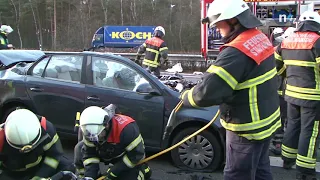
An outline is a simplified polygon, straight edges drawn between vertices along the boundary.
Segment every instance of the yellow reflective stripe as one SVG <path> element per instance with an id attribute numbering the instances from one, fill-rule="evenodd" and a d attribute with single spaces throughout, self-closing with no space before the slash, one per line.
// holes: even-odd
<path id="1" fill-rule="evenodd" d="M 320 96 L 318 95 L 310 95 L 299 93 L 294 92 L 287 90 L 285 92 L 286 95 L 291 97 L 299 99 L 312 100 L 316 100 L 320 101 Z"/>
<path id="2" fill-rule="evenodd" d="M 139 174 L 137 179 L 140 180 L 144 180 L 145 178 L 144 177 L 144 173 L 140 171 L 139 170 Z"/>
<path id="3" fill-rule="evenodd" d="M 51 168 L 56 169 L 58 167 L 59 163 L 60 162 L 55 159 L 47 156 L 46 156 L 44 160 L 44 163 L 51 167 Z"/>
<path id="4" fill-rule="evenodd" d="M 214 66 L 216 65 L 211 65 L 207 70 L 207 72 L 211 73 L 215 73 L 216 74 L 221 78 L 227 83 L 228 83 L 231 88 L 234 89 L 236 88 L 234 87 L 236 87 L 238 83 L 236 79 L 229 73 L 224 69 L 222 67 Z"/>
<path id="5" fill-rule="evenodd" d="M 303 162 L 298 159 L 296 161 L 296 165 L 300 167 L 311 169 L 315 169 L 316 165 L 316 163 L 311 163 L 311 164 Z"/>
<path id="6" fill-rule="evenodd" d="M 319 89 L 319 84 L 320 82 L 319 81 L 320 77 L 319 68 L 317 65 L 314 69 L 315 75 L 316 89 Z"/>
<path id="7" fill-rule="evenodd" d="M 98 158 L 90 158 L 86 159 L 83 163 L 85 167 L 86 166 L 92 163 L 100 163 L 100 159 Z"/>
<path id="8" fill-rule="evenodd" d="M 76 170 L 78 173 L 83 174 L 85 171 L 85 169 L 83 168 L 78 169 L 78 167 Z"/>
<path id="9" fill-rule="evenodd" d="M 277 121 L 280 115 L 280 106 L 273 114 L 266 118 L 265 119 L 254 122 L 247 123 L 243 124 L 238 124 L 226 123 L 225 120 L 221 119 L 220 120 L 221 123 L 224 128 L 229 130 L 232 131 L 247 131 L 259 129 L 261 128 L 269 125 L 275 121 Z"/>
<path id="10" fill-rule="evenodd" d="M 158 52 L 160 51 L 156 50 L 150 48 L 146 48 L 147 51 L 152 52 L 158 54 L 160 53 Z"/>
<path id="11" fill-rule="evenodd" d="M 193 98 L 193 94 L 192 96 L 194 88 L 193 86 L 190 91 L 189 90 L 187 95 L 189 95 L 187 97 L 190 104 L 190 105 L 194 107 L 199 108 L 199 107 L 195 102 Z"/>
<path id="12" fill-rule="evenodd" d="M 48 180 L 42 177 L 36 176 L 35 176 L 30 180 Z"/>
<path id="13" fill-rule="evenodd" d="M 283 150 L 289 153 L 293 154 L 297 154 L 298 153 L 298 149 L 294 149 L 286 146 L 282 144 L 281 146 L 282 150 Z"/>
<path id="14" fill-rule="evenodd" d="M 314 124 L 312 135 L 310 139 L 310 143 L 309 144 L 307 157 L 312 159 L 313 158 L 315 153 L 314 152 L 316 148 L 315 146 L 316 142 L 317 137 L 318 139 L 319 131 L 319 121 L 315 121 Z"/>
<path id="15" fill-rule="evenodd" d="M 264 74 L 254 78 L 248 80 L 242 83 L 240 83 L 234 88 L 237 90 L 239 90 L 249 88 L 255 86 L 256 86 L 265 82 L 273 78 L 277 73 L 277 72 L 276 68 L 273 68 L 273 69 L 269 71 Z"/>
<path id="16" fill-rule="evenodd" d="M 34 162 L 26 165 L 25 168 L 18 169 L 16 170 L 12 170 L 15 171 L 24 171 L 37 165 L 41 162 L 42 158 L 42 156 L 38 156 L 37 160 Z"/>
<path id="17" fill-rule="evenodd" d="M 314 158 L 309 158 L 298 154 L 297 156 L 297 160 L 298 159 L 301 161 L 305 161 L 303 162 L 310 163 L 311 164 L 316 163 L 316 159 Z"/>
<path id="18" fill-rule="evenodd" d="M 290 159 L 296 159 L 297 158 L 297 154 L 292 154 L 288 153 L 283 150 L 282 151 L 281 153 L 282 155 L 283 156 Z"/>
<path id="19" fill-rule="evenodd" d="M 320 57 L 318 57 L 315 59 L 317 63 L 320 63 Z"/>
<path id="20" fill-rule="evenodd" d="M 316 89 L 309 88 L 305 88 L 294 86 L 287 84 L 286 87 L 287 90 L 296 92 L 300 93 L 311 94 L 319 94 L 320 96 L 320 90 Z"/>
<path id="21" fill-rule="evenodd" d="M 279 95 L 283 95 L 283 91 L 279 91 L 278 89 L 278 93 Z"/>
<path id="22" fill-rule="evenodd" d="M 89 147 L 94 147 L 96 146 L 85 138 L 83 136 L 83 140 L 84 144 L 88 146 Z"/>
<path id="23" fill-rule="evenodd" d="M 238 135 L 246 138 L 249 140 L 260 140 L 270 137 L 275 131 L 281 127 L 281 119 L 279 118 L 277 122 L 272 126 L 268 129 L 260 132 L 258 133 L 242 134 L 240 134 Z"/>
<path id="24" fill-rule="evenodd" d="M 160 64 L 156 61 L 148 60 L 149 59 L 144 59 L 143 62 L 144 65 L 147 65 L 152 67 L 156 67 Z"/>
<path id="25" fill-rule="evenodd" d="M 281 69 L 276 73 L 279 75 L 281 75 L 286 69 L 286 65 L 284 64 Z"/>
<path id="26" fill-rule="evenodd" d="M 148 173 L 150 171 L 150 167 L 149 167 L 145 169 L 145 173 Z"/>
<path id="27" fill-rule="evenodd" d="M 281 57 L 278 53 L 274 52 L 274 57 L 277 61 L 278 60 L 282 61 L 282 55 Z"/>
<path id="28" fill-rule="evenodd" d="M 254 86 L 249 89 L 249 102 L 251 117 L 253 122 L 259 121 L 260 119 L 259 111 L 258 107 L 257 96 L 257 88 L 258 87 Z"/>
<path id="29" fill-rule="evenodd" d="M 55 134 L 52 140 L 50 141 L 52 142 L 50 142 L 43 147 L 44 152 L 45 151 L 49 150 L 52 146 L 54 144 L 58 141 L 59 137 L 57 134 Z"/>
<path id="30" fill-rule="evenodd" d="M 187 90 L 183 92 L 181 96 L 182 101 L 183 100 L 185 96 L 189 91 L 190 90 Z"/>
<path id="31" fill-rule="evenodd" d="M 126 167 L 132 168 L 136 165 L 132 163 L 127 156 L 128 155 L 124 155 L 123 158 L 123 162 L 128 166 Z"/>
<path id="32" fill-rule="evenodd" d="M 285 65 L 289 65 L 300 66 L 311 67 L 315 67 L 317 65 L 316 62 L 311 62 L 299 60 L 284 60 Z"/>
<path id="33" fill-rule="evenodd" d="M 160 48 L 159 51 L 168 50 L 168 48 L 166 47 L 162 47 L 164 48 Z"/>
<path id="34" fill-rule="evenodd" d="M 110 175 L 116 178 L 117 176 L 112 172 L 110 172 L 110 167 L 107 171 L 107 173 L 110 173 Z"/>
<path id="35" fill-rule="evenodd" d="M 159 54 L 159 52 L 160 51 L 156 50 L 150 48 L 146 48 L 146 50 L 150 52 L 155 53 L 155 57 L 153 61 L 156 62 L 157 62 Z"/>
<path id="36" fill-rule="evenodd" d="M 0 44 L 3 45 L 7 44 L 6 43 L 4 39 L 2 37 L 0 40 Z"/>
<path id="37" fill-rule="evenodd" d="M 141 133 L 136 139 L 129 144 L 126 148 L 127 151 L 131 151 L 133 149 L 140 143 L 141 143 L 142 139 Z"/>

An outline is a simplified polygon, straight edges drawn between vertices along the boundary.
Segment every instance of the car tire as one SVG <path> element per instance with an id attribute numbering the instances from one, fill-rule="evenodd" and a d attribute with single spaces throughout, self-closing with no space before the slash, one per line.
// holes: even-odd
<path id="1" fill-rule="evenodd" d="M 210 172 L 214 171 L 221 166 L 223 155 L 222 149 L 221 145 L 213 133 L 205 129 L 204 131 L 192 138 L 187 141 L 171 151 L 171 157 L 175 166 L 179 168 L 184 170 L 188 170 L 206 172 Z M 199 129 L 192 126 L 192 128 L 188 128 L 181 131 L 175 136 L 172 142 L 172 146 L 173 145 L 179 142 Z"/>
<path id="2" fill-rule="evenodd" d="M 10 113 L 17 109 L 21 109 L 26 107 L 20 106 L 15 106 L 10 108 L 9 108 L 4 111 L 4 114 L 1 120 L 2 123 L 4 123 L 6 119 L 9 115 Z"/>

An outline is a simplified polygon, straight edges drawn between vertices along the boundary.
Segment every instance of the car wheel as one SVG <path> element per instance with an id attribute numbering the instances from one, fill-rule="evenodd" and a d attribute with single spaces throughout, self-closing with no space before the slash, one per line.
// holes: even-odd
<path id="1" fill-rule="evenodd" d="M 10 113 L 17 109 L 21 109 L 26 107 L 20 106 L 15 106 L 10 108 L 9 108 L 5 110 L 4 114 L 1 120 L 1 121 L 3 124 Z"/>
<path id="2" fill-rule="evenodd" d="M 217 169 L 221 164 L 223 158 L 222 155 L 222 149 L 221 145 L 218 141 L 214 134 L 209 131 L 205 130 L 204 131 L 182 144 L 178 147 L 171 151 L 171 155 L 174 165 L 182 169 L 200 171 L 209 171 L 211 172 Z M 172 144 L 173 145 L 179 142 L 199 129 L 195 128 L 187 128 L 178 133 L 173 139 Z"/>

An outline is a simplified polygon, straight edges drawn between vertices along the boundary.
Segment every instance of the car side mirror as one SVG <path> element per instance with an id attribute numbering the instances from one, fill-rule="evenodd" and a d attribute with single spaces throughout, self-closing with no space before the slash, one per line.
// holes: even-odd
<path id="1" fill-rule="evenodd" d="M 147 94 L 157 96 L 161 95 L 161 93 L 157 90 L 151 87 L 152 86 L 148 83 L 143 83 L 139 85 L 138 86 L 136 89 L 135 87 L 135 91 L 139 94 Z"/>

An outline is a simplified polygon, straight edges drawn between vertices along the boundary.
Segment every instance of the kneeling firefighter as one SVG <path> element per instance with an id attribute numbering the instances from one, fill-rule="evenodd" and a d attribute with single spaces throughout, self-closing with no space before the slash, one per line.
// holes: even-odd
<path id="1" fill-rule="evenodd" d="M 141 160 L 145 158 L 145 149 L 143 139 L 140 133 L 139 128 L 135 121 L 131 118 L 125 115 L 115 114 L 116 107 L 112 104 L 103 109 L 96 106 L 91 106 L 87 108 L 81 113 L 80 120 L 80 128 L 83 134 L 83 140 L 78 143 L 75 148 L 75 163 L 78 175 L 96 179 L 103 174 L 109 180 L 130 180 L 149 179 L 151 176 L 151 171 L 149 167 L 146 163 L 139 165 L 135 165 Z M 101 172 L 99 166 L 100 161 L 106 164 L 112 163 L 112 166 L 105 172 Z"/>
<path id="2" fill-rule="evenodd" d="M 286 169 L 290 169 L 295 163 L 297 172 L 296 175 L 297 179 L 302 180 L 316 180 L 316 167 L 317 151 L 319 144 L 320 103 L 319 65 L 320 63 L 320 35 L 319 31 L 320 27 L 320 16 L 317 12 L 309 11 L 305 11 L 299 18 L 298 25 L 295 32 L 284 40 L 276 50 L 276 54 L 275 55 L 278 69 L 285 69 L 284 73 L 287 80 L 285 88 L 284 97 L 287 103 L 287 113 L 288 117 L 287 126 L 284 136 L 282 147 L 282 157 L 284 161 L 283 167 Z"/>
<path id="3" fill-rule="evenodd" d="M 273 180 L 270 170 L 269 149 L 270 140 L 277 129 L 281 127 L 279 100 L 277 89 L 277 72 L 274 57 L 274 48 L 268 37 L 255 27 L 263 25 L 252 13 L 246 3 L 242 0 L 215 0 L 210 5 L 208 12 L 208 17 L 202 20 L 202 23 L 209 23 L 210 27 L 216 26 L 217 29 L 223 37 L 224 44 L 221 48 L 216 61 L 207 70 L 208 74 L 204 77 L 202 81 L 189 90 L 184 91 L 180 96 L 183 101 L 183 105 L 197 108 L 216 105 L 220 105 L 220 121 L 222 125 L 226 130 L 226 163 L 224 171 L 224 180 Z"/>
<path id="4" fill-rule="evenodd" d="M 18 109 L 10 113 L 5 122 L 0 129 L 0 168 L 1 170 L 0 179 L 7 180 L 38 180 L 42 178 L 49 178 L 60 171 L 65 170 L 73 171 L 74 167 L 72 162 L 63 157 L 63 151 L 61 143 L 54 126 L 44 117 L 38 116 L 26 109 Z"/>
<path id="5" fill-rule="evenodd" d="M 165 29 L 161 26 L 157 26 L 154 31 L 154 37 L 148 39 L 139 47 L 135 61 L 138 65 L 139 64 L 140 58 L 143 53 L 145 53 L 145 55 L 144 59 L 142 63 L 142 67 L 143 67 L 148 71 L 158 77 L 160 77 L 160 59 L 162 56 L 163 60 L 163 64 L 167 64 L 168 60 L 168 49 L 166 44 L 163 38 L 165 35 Z"/>

